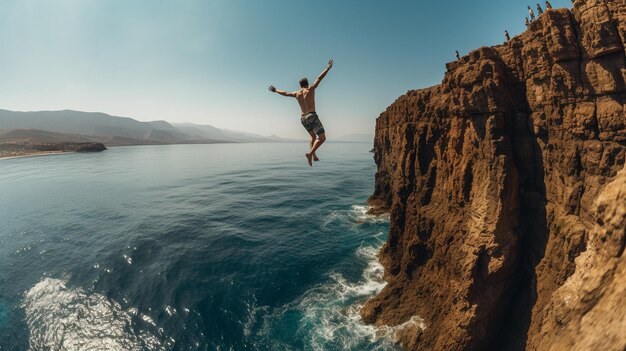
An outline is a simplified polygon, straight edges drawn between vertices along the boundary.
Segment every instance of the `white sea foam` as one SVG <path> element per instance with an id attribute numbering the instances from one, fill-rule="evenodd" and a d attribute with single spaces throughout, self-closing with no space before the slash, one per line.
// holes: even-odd
<path id="1" fill-rule="evenodd" d="M 364 205 L 351 205 L 351 209 L 356 215 L 357 220 L 360 222 L 368 222 L 379 223 L 386 222 L 390 219 L 388 214 L 375 215 L 368 213 L 370 206 Z"/>
<path id="2" fill-rule="evenodd" d="M 256 325 L 260 330 L 257 336 L 266 336 L 272 327 L 272 320 L 279 320 L 283 317 L 289 318 L 295 312 L 299 317 L 297 336 L 305 344 L 307 349 L 320 350 L 340 349 L 345 350 L 387 350 L 396 348 L 395 334 L 401 329 L 410 325 L 406 324 L 395 327 L 377 327 L 363 323 L 360 312 L 365 302 L 384 288 L 386 284 L 383 278 L 384 270 L 379 261 L 378 253 L 386 235 L 383 231 L 377 231 L 373 236 L 376 242 L 363 245 L 355 251 L 358 260 L 366 264 L 359 279 L 351 279 L 340 272 L 331 272 L 327 283 L 319 285 L 308 291 L 301 298 L 262 318 L 261 325 Z M 349 209 L 332 211 L 323 221 L 322 226 L 359 226 L 365 224 L 383 223 L 388 221 L 388 215 L 375 216 L 368 213 L 369 207 L 365 205 L 352 205 Z M 267 312 L 264 307 L 257 307 L 253 304 L 250 309 L 252 320 L 257 320 Z M 279 346 L 273 345 L 274 349 L 292 349 L 289 345 Z M 252 323 L 245 323 L 249 335 Z"/>
<path id="3" fill-rule="evenodd" d="M 399 332 L 409 328 L 417 328 L 422 331 L 426 329 L 426 325 L 424 320 L 418 316 L 413 316 L 405 322 L 395 326 L 383 326 L 378 329 L 379 334 L 391 339 L 395 342 L 399 342 Z"/>
<path id="4" fill-rule="evenodd" d="M 397 349 L 397 333 L 405 328 L 412 327 L 425 328 L 423 320 L 416 316 L 405 323 L 392 327 L 377 327 L 363 323 L 360 312 L 366 300 L 381 291 L 387 283 L 383 279 L 384 270 L 378 259 L 379 248 L 372 246 L 363 246 L 356 250 L 356 256 L 368 263 L 358 281 L 351 281 L 339 273 L 330 273 L 330 282 L 316 287 L 305 293 L 303 297 L 286 306 L 282 310 L 275 313 L 271 318 L 277 318 L 297 310 L 301 315 L 297 334 L 307 346 L 307 349 L 322 350 L 340 349 L 345 350 L 382 350 Z M 261 308 L 250 306 L 255 319 L 264 312 Z M 261 329 L 263 334 L 271 328 L 271 324 L 266 321 Z"/>
<path id="5" fill-rule="evenodd" d="M 323 227 L 327 227 L 330 225 L 338 222 L 342 224 L 348 224 L 348 223 L 356 225 L 367 223 L 383 223 L 388 221 L 390 217 L 386 214 L 380 215 L 374 215 L 367 212 L 371 208 L 366 205 L 352 205 L 350 209 L 342 210 L 334 210 L 328 215 L 327 215 L 322 224 Z"/>
<path id="6" fill-rule="evenodd" d="M 384 270 L 379 261 L 378 253 L 386 235 L 383 231 L 378 230 L 371 235 L 372 242 L 363 245 L 354 252 L 360 262 L 365 265 L 360 277 L 355 279 L 338 272 L 330 272 L 328 281 L 311 289 L 294 301 L 274 311 L 267 306 L 258 306 L 255 298 L 248 303 L 248 320 L 242 323 L 245 337 L 253 346 L 261 349 L 288 350 L 294 349 L 294 344 L 287 339 L 277 343 L 272 333 L 278 325 L 278 330 L 284 329 L 284 323 L 294 323 L 293 317 L 297 318 L 297 330 L 294 337 L 300 341 L 307 350 L 382 350 L 398 349 L 396 333 L 404 328 L 422 325 L 423 321 L 416 317 L 398 326 L 392 327 L 377 327 L 365 324 L 360 316 L 360 312 L 365 302 L 383 289 L 387 283 L 383 280 Z M 333 211 L 324 219 L 323 226 L 358 226 L 370 223 L 383 223 L 388 221 L 388 216 L 375 216 L 367 213 L 369 207 L 364 205 L 353 205 L 350 209 Z"/>
<path id="7" fill-rule="evenodd" d="M 29 342 L 31 350 L 166 350 L 159 340 L 163 335 L 140 328 L 141 332 L 135 333 L 131 323 L 134 315 L 151 324 L 156 326 L 150 317 L 142 314 L 133 308 L 126 310 L 118 303 L 100 294 L 88 292 L 80 288 L 68 288 L 65 281 L 58 279 L 44 278 L 25 293 L 22 305 L 26 315 L 25 319 L 29 329 Z"/>
<path id="8" fill-rule="evenodd" d="M 360 311 L 366 299 L 378 293 L 387 284 L 383 279 L 383 269 L 378 260 L 376 248 L 365 246 L 358 249 L 356 253 L 359 258 L 367 261 L 367 266 L 364 270 L 361 279 L 355 282 L 347 280 L 342 274 L 334 273 L 330 275 L 331 281 L 310 291 L 299 301 L 298 308 L 302 310 L 304 315 L 301 325 L 308 335 L 311 348 L 318 350 L 328 349 L 331 344 L 346 349 L 353 349 L 365 344 L 377 343 L 380 349 L 386 349 L 393 340 L 383 340 L 388 336 L 381 333 L 376 327 L 364 324 L 360 316 Z"/>

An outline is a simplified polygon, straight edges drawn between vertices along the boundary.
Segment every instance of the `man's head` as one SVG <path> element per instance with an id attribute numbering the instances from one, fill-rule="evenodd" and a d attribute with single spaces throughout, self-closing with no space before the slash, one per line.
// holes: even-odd
<path id="1" fill-rule="evenodd" d="M 301 88 L 305 88 L 309 86 L 309 83 L 307 78 L 305 77 L 306 78 L 302 78 L 299 82 Z"/>

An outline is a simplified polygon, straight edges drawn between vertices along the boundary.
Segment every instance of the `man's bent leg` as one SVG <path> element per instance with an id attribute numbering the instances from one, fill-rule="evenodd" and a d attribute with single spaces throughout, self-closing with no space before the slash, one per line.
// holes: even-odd
<path id="1" fill-rule="evenodd" d="M 310 142 L 310 149 L 312 149 L 315 142 L 317 138 L 314 132 L 314 131 L 310 130 L 309 133 L 311 137 Z M 315 153 L 312 153 L 312 157 L 314 161 L 319 161 L 319 159 Z"/>
<path id="2" fill-rule="evenodd" d="M 312 147 L 309 153 L 307 154 L 314 155 L 315 153 L 315 152 L 325 141 L 326 140 L 325 133 L 322 133 L 318 135 L 318 139 L 314 142 Z"/>

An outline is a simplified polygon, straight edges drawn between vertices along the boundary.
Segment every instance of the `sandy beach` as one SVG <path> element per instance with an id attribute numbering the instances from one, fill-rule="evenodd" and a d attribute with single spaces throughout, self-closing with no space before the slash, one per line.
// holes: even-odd
<path id="1" fill-rule="evenodd" d="M 47 152 L 43 151 L 41 152 L 26 153 L 20 154 L 12 153 L 4 154 L 0 154 L 0 160 L 1 160 L 30 157 L 43 156 L 62 154 L 70 152 L 75 152 L 73 151 L 49 151 Z"/>

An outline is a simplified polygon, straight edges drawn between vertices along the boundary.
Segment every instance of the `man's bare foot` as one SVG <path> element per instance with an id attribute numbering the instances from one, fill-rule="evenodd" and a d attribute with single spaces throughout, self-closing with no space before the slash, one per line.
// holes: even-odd
<path id="1" fill-rule="evenodd" d="M 319 159 L 317 155 L 313 154 L 313 160 L 317 162 L 318 160 L 319 162 Z"/>
<path id="2" fill-rule="evenodd" d="M 305 154 L 305 155 L 307 159 L 307 161 L 310 167 L 311 165 L 312 167 L 312 155 L 308 153 Z"/>

